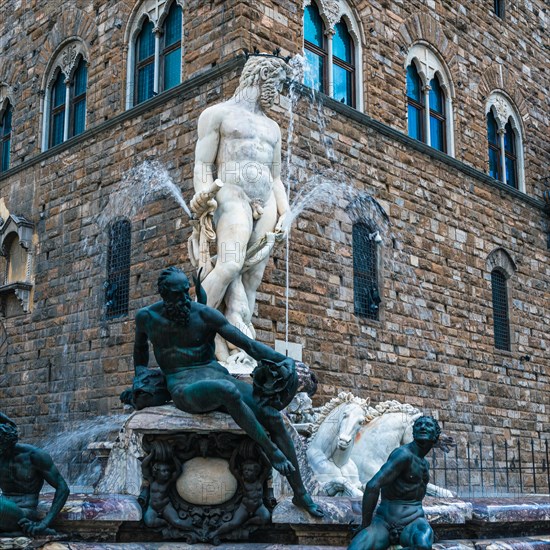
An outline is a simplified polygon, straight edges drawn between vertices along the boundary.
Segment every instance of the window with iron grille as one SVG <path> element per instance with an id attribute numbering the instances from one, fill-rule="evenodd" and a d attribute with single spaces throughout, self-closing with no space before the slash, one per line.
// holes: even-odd
<path id="1" fill-rule="evenodd" d="M 506 276 L 500 269 L 494 269 L 491 273 L 493 312 L 494 324 L 494 334 L 495 348 L 503 350 L 510 351 L 510 332 L 508 306 L 508 297 Z"/>
<path id="2" fill-rule="evenodd" d="M 374 320 L 378 320 L 379 314 L 379 305 L 381 301 L 378 286 L 377 245 L 373 237 L 374 231 L 366 224 L 357 223 L 353 225 L 352 236 L 353 244 L 354 290 L 354 311 L 356 315 Z"/>
<path id="3" fill-rule="evenodd" d="M 130 269 L 131 255 L 131 223 L 127 220 L 119 220 L 111 224 L 109 228 L 109 243 L 107 264 L 108 272 L 108 278 L 105 284 L 106 316 L 110 319 L 128 314 Z"/>

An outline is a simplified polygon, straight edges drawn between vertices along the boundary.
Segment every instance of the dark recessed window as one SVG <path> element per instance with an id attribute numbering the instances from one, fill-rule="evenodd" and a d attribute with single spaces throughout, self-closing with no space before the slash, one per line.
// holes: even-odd
<path id="1" fill-rule="evenodd" d="M 163 90 L 167 90 L 181 83 L 181 72 L 182 50 L 181 46 L 182 34 L 182 8 L 174 2 L 170 9 L 163 26 L 163 34 L 164 46 L 162 51 L 161 62 L 163 65 Z"/>
<path id="2" fill-rule="evenodd" d="M 142 29 L 138 36 L 136 44 L 135 91 L 135 105 L 153 97 L 154 88 L 155 60 L 155 39 L 153 31 L 154 27 L 152 21 L 146 21 L 143 25 Z"/>
<path id="3" fill-rule="evenodd" d="M 65 77 L 61 71 L 59 71 L 51 89 L 50 129 L 49 136 L 49 148 L 64 142 L 65 107 L 66 99 L 66 90 Z"/>
<path id="4" fill-rule="evenodd" d="M 10 161 L 11 140 L 12 122 L 12 116 L 13 110 L 11 104 L 8 102 L 6 107 L 1 115 L 0 122 L 0 148 L 1 146 L 0 172 L 3 172 L 9 169 Z"/>
<path id="5" fill-rule="evenodd" d="M 430 145 L 434 148 L 444 152 L 446 152 L 445 125 L 446 127 L 445 110 L 445 102 L 444 93 L 437 76 L 430 81 L 429 99 L 430 117 Z"/>
<path id="6" fill-rule="evenodd" d="M 411 63 L 407 69 L 407 92 L 408 114 L 408 135 L 420 141 L 424 141 L 424 96 L 422 88 L 422 83 L 415 64 Z"/>
<path id="7" fill-rule="evenodd" d="M 74 74 L 71 84 L 71 105 L 70 114 L 71 118 L 70 131 L 70 137 L 75 136 L 83 132 L 85 128 L 86 116 L 86 100 L 87 78 L 87 64 L 85 60 L 81 58 Z"/>
<path id="8" fill-rule="evenodd" d="M 328 56 L 324 24 L 320 15 L 319 10 L 316 5 L 312 3 L 304 9 L 304 38 L 305 54 L 309 70 L 306 83 L 314 89 L 321 92 L 326 93 L 328 88 L 326 80 Z"/>
<path id="9" fill-rule="evenodd" d="M 379 316 L 379 305 L 381 301 L 378 285 L 378 273 L 377 244 L 373 237 L 375 232 L 366 224 L 358 223 L 353 225 L 352 235 L 353 247 L 354 291 L 354 311 L 356 315 L 374 320 L 378 320 Z"/>
<path id="10" fill-rule="evenodd" d="M 111 224 L 109 228 L 109 243 L 107 264 L 108 272 L 108 277 L 105 284 L 106 294 L 106 314 L 107 318 L 114 318 L 128 314 L 131 253 L 131 223 L 127 220 L 119 220 Z"/>
<path id="11" fill-rule="evenodd" d="M 493 9 L 495 14 L 500 18 L 504 18 L 504 0 L 493 0 Z"/>
<path id="12" fill-rule="evenodd" d="M 510 351 L 510 329 L 508 307 L 508 301 L 507 282 L 505 274 L 500 269 L 494 269 L 491 273 L 492 294 L 495 348 L 503 350 Z"/>

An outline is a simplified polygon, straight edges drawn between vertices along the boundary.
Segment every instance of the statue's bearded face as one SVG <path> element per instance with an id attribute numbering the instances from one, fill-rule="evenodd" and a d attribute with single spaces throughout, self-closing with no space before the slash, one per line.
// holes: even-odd
<path id="1" fill-rule="evenodd" d="M 174 273 L 166 279 L 161 295 L 164 305 L 164 314 L 170 320 L 181 325 L 185 325 L 189 324 L 191 305 L 192 301 L 189 294 L 189 282 L 186 276 L 182 273 Z"/>
<path id="2" fill-rule="evenodd" d="M 260 90 L 260 102 L 263 109 L 268 109 L 272 107 L 277 97 L 280 93 L 286 80 L 286 74 L 285 70 L 281 68 L 279 71 L 269 74 L 262 79 Z"/>

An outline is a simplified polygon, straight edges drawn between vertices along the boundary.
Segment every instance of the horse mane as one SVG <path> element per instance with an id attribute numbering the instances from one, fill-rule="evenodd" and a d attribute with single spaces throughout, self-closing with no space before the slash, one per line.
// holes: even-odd
<path id="1" fill-rule="evenodd" d="M 333 398 L 319 409 L 314 426 L 311 433 L 310 440 L 314 438 L 317 433 L 319 428 L 326 418 L 338 407 L 343 404 L 354 403 L 364 408 L 366 415 L 371 408 L 369 405 L 369 398 L 363 399 L 355 396 L 350 392 L 340 392 L 337 396 Z"/>
<path id="2" fill-rule="evenodd" d="M 316 419 L 310 437 L 311 442 L 322 424 L 333 411 L 341 405 L 349 403 L 354 403 L 364 408 L 366 417 L 365 423 L 368 423 L 374 419 L 388 413 L 402 413 L 411 416 L 420 415 L 421 411 L 409 404 L 404 404 L 394 400 L 383 401 L 374 407 L 371 407 L 369 398 L 364 399 L 356 396 L 349 392 L 340 392 L 337 396 L 333 398 L 318 410 Z"/>

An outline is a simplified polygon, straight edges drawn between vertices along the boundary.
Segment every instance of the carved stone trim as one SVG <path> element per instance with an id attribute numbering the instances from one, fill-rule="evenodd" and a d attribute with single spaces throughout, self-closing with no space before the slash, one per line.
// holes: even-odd
<path id="1" fill-rule="evenodd" d="M 30 299 L 32 287 L 33 285 L 31 283 L 21 282 L 15 282 L 7 284 L 4 285 L 0 285 L 0 296 L 4 297 L 13 292 L 18 299 L 21 305 L 24 312 L 29 314 L 30 310 Z"/>
<path id="2" fill-rule="evenodd" d="M 517 269 L 515 262 L 513 260 L 507 251 L 502 248 L 498 248 L 490 253 L 486 261 L 487 270 L 489 273 L 498 267 L 505 274 L 507 279 L 513 276 Z"/>
<path id="3" fill-rule="evenodd" d="M 75 39 L 66 44 L 56 55 L 53 62 L 50 67 L 48 74 L 48 79 L 45 86 L 46 89 L 50 88 L 53 84 L 58 67 L 65 77 L 66 81 L 70 81 L 76 68 L 79 55 L 83 58 L 86 63 L 88 62 L 88 56 L 84 44 L 79 40 Z"/>

